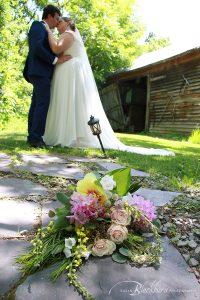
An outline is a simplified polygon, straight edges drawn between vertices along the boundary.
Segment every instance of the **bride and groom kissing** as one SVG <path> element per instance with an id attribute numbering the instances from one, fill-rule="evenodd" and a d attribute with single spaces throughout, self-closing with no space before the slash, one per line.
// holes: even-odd
<path id="1" fill-rule="evenodd" d="M 91 115 L 98 116 L 101 122 L 102 130 L 102 140 L 106 148 L 113 148 L 118 149 L 121 143 L 116 137 L 104 112 L 95 81 L 82 38 L 73 21 L 67 17 L 62 17 L 59 9 L 52 5 L 48 5 L 43 9 L 42 21 L 34 21 L 31 26 L 28 35 L 29 52 L 27 57 L 23 74 L 25 79 L 33 85 L 33 92 L 31 104 L 28 117 L 28 133 L 27 142 L 33 147 L 45 147 L 49 145 L 53 146 L 58 145 L 69 147 L 85 147 L 100 148 L 98 141 L 92 134 L 87 123 Z M 53 35 L 51 29 L 57 28 L 60 35 L 58 39 Z"/>
<path id="2" fill-rule="evenodd" d="M 101 148 L 98 140 L 91 132 L 87 123 L 91 115 L 99 118 L 102 131 L 101 138 L 104 148 L 151 155 L 171 155 L 169 151 L 157 149 L 150 149 L 127 146 L 120 142 L 117 138 L 107 118 L 100 99 L 97 87 L 82 38 L 74 22 L 69 17 L 62 17 L 59 9 L 52 5 L 47 5 L 43 11 L 42 21 L 34 21 L 31 26 L 28 35 L 29 50 L 23 73 L 25 79 L 33 85 L 33 93 L 28 118 L 28 134 L 27 141 L 32 147 L 39 148 L 44 148 L 48 145 L 53 146 L 59 145 L 63 147 L 96 148 Z M 51 30 L 57 27 L 59 34 L 58 40 Z"/>

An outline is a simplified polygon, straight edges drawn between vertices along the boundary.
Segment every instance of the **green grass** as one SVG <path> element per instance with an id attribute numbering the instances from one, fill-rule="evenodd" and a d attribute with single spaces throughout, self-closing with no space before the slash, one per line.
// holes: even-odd
<path id="1" fill-rule="evenodd" d="M 107 151 L 107 155 L 111 158 L 114 158 L 117 162 L 131 167 L 140 170 L 148 172 L 153 175 L 160 174 L 160 175 L 169 177 L 169 182 L 166 181 L 166 185 L 170 185 L 179 190 L 190 187 L 199 187 L 200 183 L 200 145 L 191 143 L 180 137 L 176 140 L 175 136 L 169 138 L 161 137 L 156 137 L 155 135 L 133 134 L 124 134 L 120 133 L 116 135 L 122 142 L 128 145 L 138 146 L 150 148 L 161 148 L 170 150 L 175 152 L 175 157 L 146 156 L 130 153 L 114 150 Z M 66 155 L 88 156 L 90 157 L 101 156 L 101 151 L 94 149 L 83 149 L 55 147 L 51 149 L 34 149 L 29 147 L 26 143 L 26 120 L 22 119 L 14 119 L 13 121 L 7 124 L 6 128 L 2 129 L 0 135 L 0 151 L 10 154 L 14 156 L 18 153 L 58 153 Z"/>
<path id="2" fill-rule="evenodd" d="M 200 128 L 193 130 L 188 140 L 190 142 L 196 144 L 200 144 Z"/>

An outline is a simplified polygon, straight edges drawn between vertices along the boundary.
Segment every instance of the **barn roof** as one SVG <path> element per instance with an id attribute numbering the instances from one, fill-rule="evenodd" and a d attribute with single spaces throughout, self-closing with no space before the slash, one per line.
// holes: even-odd
<path id="1" fill-rule="evenodd" d="M 157 69 L 155 68 L 160 65 L 164 65 L 166 63 L 170 64 L 169 63 L 171 62 L 177 65 L 178 63 L 182 61 L 181 58 L 187 57 L 192 60 L 192 59 L 198 55 L 199 59 L 200 57 L 200 47 L 199 42 L 197 45 L 193 45 L 193 47 L 188 48 L 188 46 L 170 46 L 162 48 L 158 50 L 146 53 L 137 58 L 133 63 L 131 67 L 118 70 L 114 73 L 109 76 L 110 78 L 114 77 L 119 78 L 124 76 L 122 75 L 131 74 L 144 73 L 144 74 Z"/>

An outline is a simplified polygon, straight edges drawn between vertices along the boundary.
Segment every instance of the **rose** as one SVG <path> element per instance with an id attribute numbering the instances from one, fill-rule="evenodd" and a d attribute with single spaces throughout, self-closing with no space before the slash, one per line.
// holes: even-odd
<path id="1" fill-rule="evenodd" d="M 121 208 L 122 207 L 112 207 L 111 209 L 110 218 L 111 216 L 111 221 L 114 223 L 125 226 L 129 225 L 131 221 L 131 216 L 126 210 Z"/>
<path id="2" fill-rule="evenodd" d="M 124 226 L 113 224 L 108 228 L 108 231 L 107 232 L 110 238 L 114 243 L 119 244 L 120 244 L 127 238 L 128 232 L 127 228 Z"/>
<path id="3" fill-rule="evenodd" d="M 92 253 L 94 256 L 98 256 L 101 257 L 105 255 L 110 255 L 116 250 L 116 246 L 115 243 L 107 239 L 98 239 L 94 244 L 92 248 Z"/>
<path id="4" fill-rule="evenodd" d="M 113 190 L 113 188 L 116 186 L 116 182 L 113 180 L 113 176 L 105 175 L 101 180 L 100 182 L 104 190 L 108 191 Z"/>

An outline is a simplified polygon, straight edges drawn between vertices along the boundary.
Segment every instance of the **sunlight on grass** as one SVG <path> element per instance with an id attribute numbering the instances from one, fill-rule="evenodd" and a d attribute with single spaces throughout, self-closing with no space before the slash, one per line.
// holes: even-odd
<path id="1" fill-rule="evenodd" d="M 141 134 L 128 134 L 118 133 L 117 136 L 122 142 L 128 145 L 150 148 L 160 148 L 169 150 L 175 152 L 175 157 L 170 156 L 166 157 L 162 156 L 147 156 L 115 150 L 107 150 L 106 152 L 109 157 L 115 159 L 116 162 L 136 169 L 148 172 L 151 174 L 160 174 L 164 176 L 168 176 L 172 185 L 176 188 L 179 189 L 192 186 L 198 186 L 200 181 L 200 145 L 191 143 L 185 140 L 185 138 L 177 140 L 176 141 L 173 135 L 173 139 L 162 137 L 158 137 Z M 59 153 L 65 155 L 75 156 L 102 157 L 101 151 L 97 149 L 86 149 L 53 147 L 52 149 L 34 149 L 29 147 L 26 143 L 26 120 L 22 119 L 13 119 L 0 134 L 0 151 L 5 152 L 11 155 L 15 155 L 18 153 Z"/>
<path id="2" fill-rule="evenodd" d="M 200 144 L 200 128 L 193 130 L 190 137 L 189 137 L 188 141 L 194 144 Z"/>

